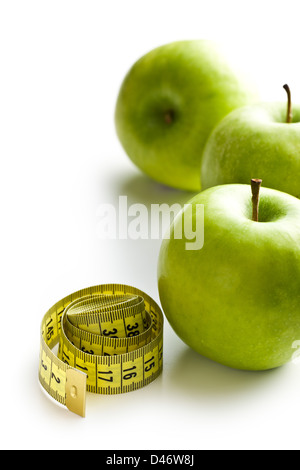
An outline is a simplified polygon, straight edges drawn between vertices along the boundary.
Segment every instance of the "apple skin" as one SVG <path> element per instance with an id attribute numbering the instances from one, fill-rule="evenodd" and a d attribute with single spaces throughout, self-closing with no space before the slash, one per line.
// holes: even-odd
<path id="1" fill-rule="evenodd" d="M 240 183 L 245 184 L 249 182 L 249 175 L 259 175 L 263 180 L 264 186 L 291 194 L 296 197 L 300 198 L 300 186 L 299 182 L 300 168 L 300 106 L 293 106 L 293 123 L 286 124 L 287 106 L 281 103 L 265 103 L 260 105 L 248 106 L 234 111 L 228 115 L 216 126 L 207 142 L 203 156 L 201 172 L 202 189 L 224 184 Z"/>
<path id="2" fill-rule="evenodd" d="M 185 248 L 186 239 L 163 239 L 159 256 L 158 269 L 158 287 L 162 307 L 171 326 L 180 338 L 195 351 L 212 360 L 235 369 L 258 371 L 276 368 L 290 361 L 294 352 L 291 345 L 300 338 L 300 201 L 293 196 L 267 188 L 261 188 L 259 223 L 252 221 L 251 186 L 238 184 L 215 187 L 202 192 L 191 200 L 191 204 L 204 204 L 205 241 L 202 250 L 188 252 Z M 174 224 L 178 224 L 183 215 L 183 211 L 172 224 L 170 234 L 174 233 Z"/>
<path id="3" fill-rule="evenodd" d="M 258 101 L 258 94 L 256 88 L 237 69 L 231 62 L 224 49 L 213 41 L 205 40 L 193 40 L 191 41 L 181 41 L 161 46 L 151 51 L 135 63 L 124 79 L 117 100 L 115 114 L 116 131 L 123 148 L 132 161 L 146 174 L 156 181 L 172 187 L 192 191 L 200 191 L 200 164 L 205 143 L 213 128 L 223 117 L 236 108 Z"/>

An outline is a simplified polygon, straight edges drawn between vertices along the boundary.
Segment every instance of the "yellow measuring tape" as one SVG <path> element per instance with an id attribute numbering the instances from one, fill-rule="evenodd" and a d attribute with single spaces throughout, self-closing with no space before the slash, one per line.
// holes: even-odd
<path id="1" fill-rule="evenodd" d="M 161 373 L 163 364 L 163 314 L 156 302 L 146 294 L 138 289 L 125 285 L 109 284 L 91 287 L 76 292 L 56 303 L 44 316 L 41 327 L 41 336 L 39 370 L 39 379 L 42 386 L 52 397 L 71 411 L 85 417 L 86 391 L 101 394 L 118 394 L 138 389 L 150 383 Z M 56 356 L 52 349 L 59 343 L 58 355 Z"/>

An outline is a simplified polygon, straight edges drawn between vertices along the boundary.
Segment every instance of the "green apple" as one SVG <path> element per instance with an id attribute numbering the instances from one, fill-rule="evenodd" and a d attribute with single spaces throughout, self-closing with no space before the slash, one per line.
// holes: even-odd
<path id="1" fill-rule="evenodd" d="M 187 206 L 175 220 L 171 228 L 171 238 L 163 240 L 158 262 L 158 284 L 161 303 L 168 321 L 180 338 L 193 349 L 204 356 L 229 367 L 245 370 L 264 370 L 276 368 L 290 361 L 294 352 L 292 344 L 300 338 L 300 201 L 291 195 L 268 188 L 261 188 L 258 219 L 254 218 L 258 205 L 257 195 L 253 190 L 253 203 L 249 185 L 234 184 L 215 187 L 205 190 L 190 201 L 191 206 L 204 205 L 204 219 L 205 241 L 202 249 L 193 251 L 186 249 L 185 239 L 175 239 L 172 235 L 184 217 Z M 189 212 L 191 218 L 195 217 L 196 210 Z"/>
<path id="2" fill-rule="evenodd" d="M 159 47 L 144 56 L 134 64 L 123 81 L 116 104 L 115 117 L 116 128 L 119 139 L 129 157 L 143 172 L 155 180 L 166 185 L 185 190 L 195 191 L 200 190 L 200 164 L 205 143 L 214 126 L 226 115 L 233 110 L 258 100 L 258 95 L 252 84 L 237 69 L 225 51 L 216 42 L 205 40 L 193 40 L 176 42 Z"/>
<path id="3" fill-rule="evenodd" d="M 299 182 L 300 170 L 300 105 L 294 106 L 292 118 L 291 115 L 291 103 L 289 87 L 285 86 L 288 92 L 288 114 L 284 103 L 268 103 L 247 106 L 234 111 L 228 115 L 216 126 L 207 142 L 203 156 L 201 171 L 202 189 L 224 184 L 239 183 L 246 184 L 249 179 L 249 174 L 265 174 L 264 185 L 290 194 L 300 198 L 300 186 Z"/>

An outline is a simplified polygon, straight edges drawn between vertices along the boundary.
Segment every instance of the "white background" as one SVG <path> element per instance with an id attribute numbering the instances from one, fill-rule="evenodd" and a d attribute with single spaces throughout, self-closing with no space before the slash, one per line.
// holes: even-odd
<path id="1" fill-rule="evenodd" d="M 156 382 L 141 390 L 121 396 L 87 396 L 87 419 L 81 419 L 55 404 L 42 392 L 37 379 L 40 323 L 43 315 L 56 301 L 80 288 L 102 283 L 117 282 L 135 285 L 158 300 L 156 270 L 160 241 L 102 241 L 97 235 L 97 209 L 101 203 L 116 202 L 119 195 L 127 195 L 130 202 L 141 202 L 149 205 L 155 202 L 185 202 L 189 195 L 159 186 L 142 175 L 125 155 L 116 137 L 113 118 L 117 93 L 126 72 L 139 57 L 155 47 L 175 40 L 209 38 L 228 44 L 233 55 L 259 85 L 264 99 L 286 100 L 282 86 L 286 81 L 291 85 L 294 101 L 300 101 L 299 1 L 166 0 L 28 1 L 2 0 L 0 4 L 0 107 L 1 207 L 1 364 L 0 377 L 1 419 L 0 444 L 3 449 L 274 449 L 299 448 L 300 394 L 300 367 L 293 364 L 267 373 L 247 373 L 231 370 L 206 360 L 190 350 L 178 339 L 166 321 L 164 349 L 164 373 Z"/>

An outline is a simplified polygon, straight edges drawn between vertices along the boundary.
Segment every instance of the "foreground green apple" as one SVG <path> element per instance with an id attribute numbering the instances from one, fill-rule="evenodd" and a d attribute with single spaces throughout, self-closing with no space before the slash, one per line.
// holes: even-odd
<path id="1" fill-rule="evenodd" d="M 249 179 L 249 174 L 265 174 L 264 186 L 286 192 L 300 198 L 300 105 L 293 107 L 293 116 L 291 116 L 290 98 L 287 114 L 286 104 L 276 103 L 268 103 L 260 105 L 248 106 L 234 111 L 224 118 L 214 130 L 209 138 L 204 151 L 201 172 L 202 189 L 223 184 L 238 183 L 247 183 Z"/>
<path id="2" fill-rule="evenodd" d="M 275 190 L 263 188 L 261 192 L 258 223 L 255 218 L 255 204 L 251 202 L 251 190 L 249 185 L 224 185 L 205 190 L 190 201 L 195 208 L 198 203 L 204 205 L 205 217 L 204 223 L 205 237 L 204 247 L 197 251 L 186 251 L 185 239 L 180 240 L 172 238 L 163 240 L 159 257 L 158 282 L 161 303 L 168 321 L 182 340 L 197 352 L 215 361 L 233 368 L 248 370 L 263 370 L 275 368 L 291 360 L 293 352 L 293 342 L 300 340 L 300 201 L 292 196 Z M 184 210 L 175 220 L 171 232 L 175 231 L 184 214 Z"/>
<path id="3" fill-rule="evenodd" d="M 223 117 L 236 108 L 257 101 L 257 95 L 252 86 L 239 73 L 218 45 L 211 41 L 199 40 L 177 42 L 162 46 L 152 51 L 143 57 L 131 68 L 121 87 L 116 106 L 115 119 L 117 133 L 124 148 L 131 160 L 146 174 L 161 183 L 181 189 L 195 191 L 200 190 L 200 165 L 203 149 L 210 132 Z"/>

